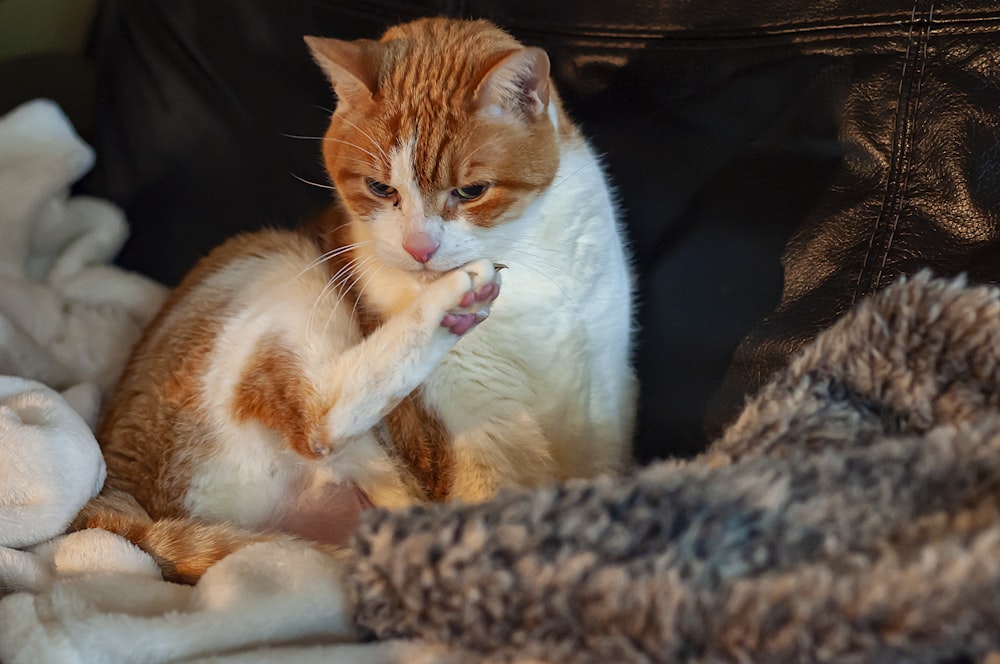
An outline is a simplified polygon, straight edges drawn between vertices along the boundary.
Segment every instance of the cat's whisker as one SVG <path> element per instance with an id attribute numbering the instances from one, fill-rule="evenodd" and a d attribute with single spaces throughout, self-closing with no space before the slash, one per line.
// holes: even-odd
<path id="1" fill-rule="evenodd" d="M 589 164 L 585 164 L 572 172 L 562 177 L 555 180 L 551 186 L 561 185 L 567 182 L 578 174 L 585 169 L 589 167 Z"/>
<path id="2" fill-rule="evenodd" d="M 327 185 L 316 183 L 301 177 L 295 174 L 290 172 L 290 175 L 300 181 L 306 184 L 316 187 L 329 190 L 334 190 L 335 188 L 331 185 Z"/>
<path id="3" fill-rule="evenodd" d="M 534 257 L 545 260 L 551 260 L 551 257 L 563 257 L 576 260 L 579 256 L 578 253 L 561 248 L 547 245 L 528 242 L 522 240 L 516 244 L 513 253 L 521 253 L 527 251 L 537 252 Z"/>
<path id="4" fill-rule="evenodd" d="M 319 304 L 326 296 L 332 288 L 336 288 L 339 284 L 342 278 L 350 274 L 359 266 L 365 263 L 371 257 L 352 257 L 335 273 L 328 279 L 323 289 L 317 298 L 314 304 L 314 313 Z"/>
<path id="5" fill-rule="evenodd" d="M 282 132 L 280 135 L 286 138 L 304 140 L 318 140 L 320 141 L 325 140 L 325 136 L 312 136 L 292 134 Z"/>
<path id="6" fill-rule="evenodd" d="M 571 299 L 566 291 L 560 285 L 556 276 L 526 262 L 520 261 L 514 261 L 512 269 L 525 268 L 537 274 L 552 284 L 567 301 Z M 544 257 L 538 256 L 526 251 L 521 252 L 527 256 L 535 258 L 541 261 L 545 260 Z"/>
<path id="7" fill-rule="evenodd" d="M 349 271 L 342 270 L 335 276 L 338 280 L 338 285 L 340 289 L 340 294 L 334 306 L 334 309 L 339 308 L 345 298 L 350 292 L 364 273 L 363 267 L 366 269 L 372 262 L 377 259 L 373 256 L 369 256 L 350 266 Z M 348 284 L 349 280 L 352 283 Z"/>
<path id="8" fill-rule="evenodd" d="M 340 143 L 356 149 L 370 156 L 373 160 L 378 161 L 378 156 L 362 147 L 352 142 L 327 136 L 312 136 L 281 133 L 283 137 L 300 140 L 309 140 L 326 141 Z M 388 157 L 382 149 L 372 138 L 365 133 L 365 136 L 372 140 L 376 148 L 381 151 L 387 161 Z"/>
<path id="9" fill-rule="evenodd" d="M 361 300 L 364 294 L 365 289 L 373 282 L 380 272 L 384 270 L 387 266 L 384 264 L 381 264 L 362 287 L 360 290 L 352 308 L 351 316 L 352 320 L 356 320 L 357 308 L 358 304 Z"/>
<path id="10" fill-rule="evenodd" d="M 335 257 L 340 255 L 353 249 L 356 245 L 349 245 L 331 250 L 321 255 L 312 261 L 298 273 L 295 278 L 299 278 L 312 269 L 330 260 Z"/>
<path id="11" fill-rule="evenodd" d="M 534 236 L 520 236 L 515 240 L 511 242 L 513 246 L 512 251 L 520 251 L 525 247 L 544 252 L 551 255 L 563 257 L 575 258 L 576 254 L 572 252 L 553 244 L 553 240 Z"/>
<path id="12" fill-rule="evenodd" d="M 341 288 L 341 295 L 331 311 L 324 326 L 323 334 L 325 334 L 334 313 L 340 306 L 345 296 L 352 291 L 355 287 L 368 273 L 374 266 L 370 261 L 374 261 L 374 257 L 369 255 L 358 267 L 367 263 L 363 270 L 354 270 L 353 274 L 356 275 L 351 283 Z M 361 297 L 364 290 L 364 285 L 355 299 L 351 312 L 351 320 L 355 321 L 357 305 Z M 382 266 L 377 269 L 382 270 Z"/>
<path id="13" fill-rule="evenodd" d="M 517 242 L 515 252 L 520 251 L 524 248 L 532 249 L 551 254 L 562 256 L 572 256 L 572 254 L 565 250 L 546 245 L 544 239 L 537 243 L 526 241 L 526 238 L 520 238 Z"/>
<path id="14" fill-rule="evenodd" d="M 370 151 L 354 143 L 340 139 L 329 137 L 324 137 L 323 140 L 333 142 L 340 143 L 356 149 L 368 155 L 376 162 L 378 161 L 378 156 Z"/>
<path id="15" fill-rule="evenodd" d="M 343 156 L 339 158 L 343 161 L 346 161 L 356 163 L 361 165 L 372 171 L 378 170 L 378 166 L 371 160 L 367 160 Z"/>
<path id="16" fill-rule="evenodd" d="M 359 247 L 373 243 L 369 240 L 349 244 L 337 247 L 321 255 L 312 261 L 297 274 L 295 278 L 299 278 L 309 271 L 330 260 L 335 257 Z M 334 232 L 344 227 L 350 224 L 344 224 L 334 230 Z"/>
<path id="17" fill-rule="evenodd" d="M 311 339 L 313 331 L 313 326 L 317 312 L 321 303 L 325 298 L 330 289 L 335 286 L 334 278 L 332 276 L 326 283 L 321 291 L 314 301 L 307 319 L 306 328 L 307 339 Z"/>
<path id="18" fill-rule="evenodd" d="M 306 322 L 306 339 L 308 343 L 312 343 L 314 330 L 314 322 L 319 306 L 331 284 L 328 281 L 319 295 L 315 298 Z"/>
<path id="19" fill-rule="evenodd" d="M 488 147 L 492 148 L 493 147 L 501 144 L 503 142 L 498 139 L 493 139 L 480 145 L 465 156 L 464 158 L 466 162 L 470 161 L 473 156 L 480 151 Z"/>
<path id="20" fill-rule="evenodd" d="M 346 265 L 333 276 L 332 279 L 340 289 L 340 294 L 334 306 L 339 307 L 343 300 L 347 295 L 350 289 L 346 284 L 354 275 L 358 274 L 362 267 L 367 265 L 376 259 L 373 255 L 359 259 L 353 260 Z"/>
<path id="21" fill-rule="evenodd" d="M 320 305 L 326 298 L 330 291 L 336 289 L 340 288 L 342 280 L 346 280 L 353 272 L 373 258 L 371 256 L 361 259 L 353 259 L 349 261 L 335 274 L 329 279 L 323 289 L 314 302 L 307 323 L 307 329 L 309 334 L 311 334 L 316 314 Z M 324 325 L 322 335 L 325 336 L 329 323 L 330 318 L 334 315 L 348 289 L 341 289 L 341 293 L 336 302 L 331 306 L 327 321 Z"/>
<path id="22" fill-rule="evenodd" d="M 390 157 L 372 135 L 364 130 L 356 124 L 345 117 L 342 117 L 341 120 L 355 129 L 368 139 L 371 143 L 381 154 L 387 163 L 391 161 Z"/>

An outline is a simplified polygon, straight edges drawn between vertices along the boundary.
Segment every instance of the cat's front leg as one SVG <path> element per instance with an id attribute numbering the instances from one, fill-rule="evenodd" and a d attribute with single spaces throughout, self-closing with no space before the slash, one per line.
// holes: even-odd
<path id="1" fill-rule="evenodd" d="M 450 272 L 428 284 L 408 307 L 388 320 L 360 343 L 340 355 L 329 372 L 328 392 L 335 397 L 326 415 L 324 433 L 312 442 L 313 451 L 318 457 L 333 452 L 338 445 L 370 430 L 405 397 L 425 381 L 440 361 L 459 339 L 487 318 L 490 305 L 501 292 L 497 268 L 487 260 L 478 260 Z"/>

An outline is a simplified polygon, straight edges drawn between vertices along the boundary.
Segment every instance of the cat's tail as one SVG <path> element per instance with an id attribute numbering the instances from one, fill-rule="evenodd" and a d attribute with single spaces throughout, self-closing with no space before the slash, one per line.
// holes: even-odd
<path id="1" fill-rule="evenodd" d="M 124 492 L 106 487 L 101 494 L 89 502 L 77 516 L 70 529 L 77 530 L 100 528 L 121 536 L 150 555 L 159 566 L 165 580 L 179 583 L 194 584 L 214 564 L 235 551 L 254 543 L 275 541 L 302 542 L 299 538 L 279 533 L 256 532 L 225 523 L 211 523 L 192 518 L 168 518 L 152 520 L 132 496 Z M 343 555 L 343 549 L 314 544 L 326 553 Z"/>

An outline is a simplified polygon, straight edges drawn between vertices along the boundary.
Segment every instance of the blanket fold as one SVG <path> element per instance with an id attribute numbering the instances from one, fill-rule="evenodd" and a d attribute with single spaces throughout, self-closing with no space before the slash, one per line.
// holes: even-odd
<path id="1" fill-rule="evenodd" d="M 123 213 L 116 206 L 99 199 L 71 195 L 70 186 L 93 166 L 94 151 L 81 140 L 57 105 L 47 100 L 35 100 L 18 107 L 0 119 L 0 262 L 0 374 L 29 378 L 61 390 L 83 383 L 96 385 L 103 393 L 111 389 L 120 374 L 132 346 L 165 299 L 166 289 L 150 280 L 109 265 L 127 237 L 128 229 Z M 97 412 L 82 414 L 92 422 Z"/>
<path id="2" fill-rule="evenodd" d="M 100 490 L 104 479 L 104 462 L 91 430 L 95 424 L 103 393 L 115 383 L 133 343 L 162 303 L 166 290 L 161 285 L 108 264 L 128 235 L 123 214 L 108 202 L 70 195 L 70 186 L 94 164 L 93 151 L 79 138 L 60 109 L 50 101 L 38 100 L 22 105 L 0 119 L 0 281 L 0 548 L 0 588 L 0 592 L 42 588 L 51 580 L 50 571 L 33 553 L 22 550 L 60 536 L 81 507 Z"/>

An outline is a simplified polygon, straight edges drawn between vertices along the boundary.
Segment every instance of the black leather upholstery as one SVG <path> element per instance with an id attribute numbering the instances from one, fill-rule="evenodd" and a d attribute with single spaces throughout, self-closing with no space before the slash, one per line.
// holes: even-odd
<path id="1" fill-rule="evenodd" d="M 642 389 L 637 458 L 695 453 L 751 392 L 799 346 L 857 301 L 898 276 L 928 266 L 945 275 L 965 271 L 977 280 L 1000 280 L 1000 2 L 746 0 L 609 2 L 604 0 L 512 1 L 339 2 L 335 0 L 107 0 L 94 41 L 100 77 L 99 165 L 86 188 L 123 204 L 133 225 L 133 236 L 120 259 L 121 264 L 173 283 L 209 248 L 239 229 L 296 222 L 326 201 L 328 192 L 296 178 L 324 184 L 317 141 L 288 136 L 320 136 L 333 98 L 302 46 L 301 34 L 375 38 L 389 24 L 423 15 L 484 16 L 550 52 L 557 84 L 571 112 L 605 157 L 632 236 L 640 287 L 638 364 Z"/>

